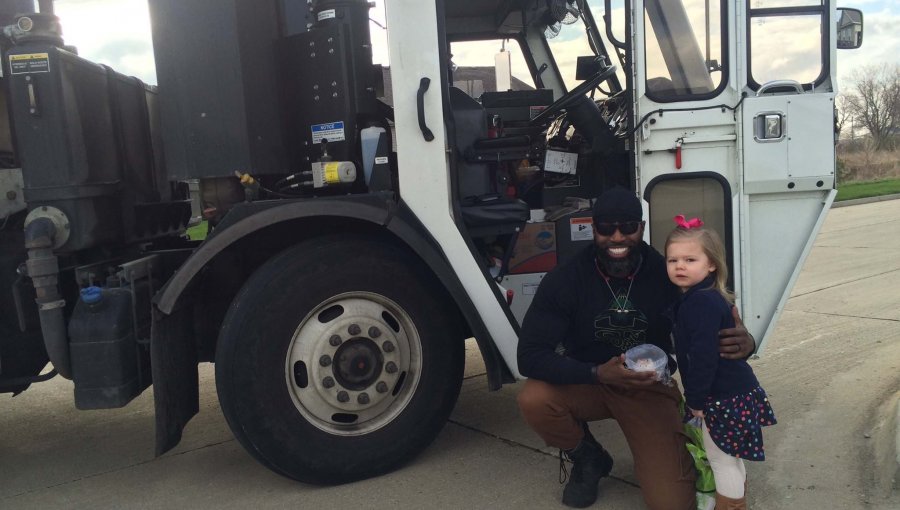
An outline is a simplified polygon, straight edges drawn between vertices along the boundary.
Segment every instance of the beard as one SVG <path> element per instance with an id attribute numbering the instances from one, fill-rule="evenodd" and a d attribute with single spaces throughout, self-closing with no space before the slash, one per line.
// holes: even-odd
<path id="1" fill-rule="evenodd" d="M 607 275 L 616 278 L 624 278 L 631 275 L 638 266 L 641 256 L 637 246 L 631 246 L 627 256 L 622 258 L 614 258 L 609 255 L 605 249 L 598 250 L 597 259 L 600 266 Z"/>

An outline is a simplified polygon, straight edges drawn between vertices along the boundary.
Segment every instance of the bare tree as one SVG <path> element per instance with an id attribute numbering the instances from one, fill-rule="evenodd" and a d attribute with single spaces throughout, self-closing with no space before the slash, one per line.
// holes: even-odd
<path id="1" fill-rule="evenodd" d="M 893 140 L 900 129 L 900 65 L 896 64 L 869 65 L 859 69 L 851 75 L 852 90 L 846 96 L 846 109 L 855 125 L 866 129 L 870 134 L 874 150 L 885 150 L 893 148 Z"/>
<path id="2" fill-rule="evenodd" d="M 835 131 L 842 139 L 845 138 L 853 139 L 855 136 L 854 123 L 848 105 L 848 99 L 846 94 L 841 94 L 836 97 L 835 104 Z M 850 132 L 848 134 L 843 130 L 849 123 Z"/>

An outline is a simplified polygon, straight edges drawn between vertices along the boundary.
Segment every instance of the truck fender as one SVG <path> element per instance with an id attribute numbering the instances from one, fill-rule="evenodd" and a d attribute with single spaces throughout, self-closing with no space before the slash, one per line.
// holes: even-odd
<path id="1" fill-rule="evenodd" d="M 308 199 L 306 200 L 250 203 L 237 206 L 223 220 L 215 231 L 179 268 L 154 298 L 154 319 L 151 350 L 157 427 L 157 456 L 177 445 L 186 422 L 198 411 L 197 398 L 196 355 L 186 356 L 184 337 L 188 334 L 189 325 L 185 324 L 187 314 L 180 313 L 179 300 L 204 267 L 224 250 L 249 235 L 262 229 L 282 222 L 306 218 L 333 217 L 357 220 L 385 228 L 420 257 L 436 276 L 454 301 L 476 340 L 486 366 L 489 388 L 494 391 L 513 379 L 479 314 L 436 242 L 404 203 L 393 200 L 391 193 Z"/>

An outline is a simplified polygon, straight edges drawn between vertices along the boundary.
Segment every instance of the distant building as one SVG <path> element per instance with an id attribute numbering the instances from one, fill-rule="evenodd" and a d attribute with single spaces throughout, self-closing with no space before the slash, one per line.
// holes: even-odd
<path id="1" fill-rule="evenodd" d="M 488 66 L 480 66 L 478 67 L 459 67 L 452 73 L 453 85 L 462 90 L 472 97 L 478 99 L 485 91 L 492 92 L 496 91 L 496 73 L 494 67 Z M 392 84 L 390 72 L 390 68 L 386 66 L 383 70 L 384 90 L 384 98 L 387 103 L 393 105 L 392 96 Z M 533 90 L 534 87 L 515 77 L 511 77 L 511 90 Z"/>
<path id="2" fill-rule="evenodd" d="M 484 67 L 459 67 L 453 73 L 453 85 L 467 93 L 470 97 L 479 98 L 485 92 L 496 92 L 496 73 L 493 67 L 486 66 Z M 515 77 L 511 77 L 511 90 L 532 90 L 535 88 Z"/>

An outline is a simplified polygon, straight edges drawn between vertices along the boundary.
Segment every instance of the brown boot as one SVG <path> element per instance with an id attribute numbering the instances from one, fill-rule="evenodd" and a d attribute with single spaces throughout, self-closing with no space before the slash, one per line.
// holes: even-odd
<path id="1" fill-rule="evenodd" d="M 716 499 L 715 510 L 747 510 L 746 499 L 746 492 L 744 497 L 738 498 L 728 498 L 716 492 Z"/>

